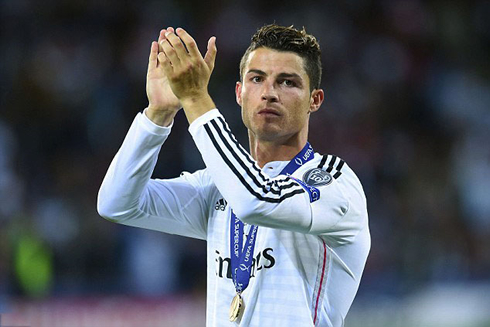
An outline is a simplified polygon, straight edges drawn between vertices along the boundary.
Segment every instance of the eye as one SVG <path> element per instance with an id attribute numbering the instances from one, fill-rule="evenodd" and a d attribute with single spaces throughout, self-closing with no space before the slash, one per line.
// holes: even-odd
<path id="1" fill-rule="evenodd" d="M 258 83 L 262 81 L 262 77 L 260 76 L 253 76 L 250 80 L 255 83 Z"/>
<path id="2" fill-rule="evenodd" d="M 294 82 L 294 81 L 287 79 L 286 79 L 282 81 L 282 84 L 288 87 L 292 87 L 296 85 Z"/>

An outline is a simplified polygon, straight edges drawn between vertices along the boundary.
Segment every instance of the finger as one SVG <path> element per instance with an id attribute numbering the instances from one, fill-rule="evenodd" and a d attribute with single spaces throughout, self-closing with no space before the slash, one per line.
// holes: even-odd
<path id="1" fill-rule="evenodd" d="M 151 44 L 150 55 L 149 54 L 148 72 L 157 67 L 158 63 L 157 57 L 158 55 L 158 46 L 157 42 L 153 41 Z"/>
<path id="2" fill-rule="evenodd" d="M 159 41 L 158 40 L 160 47 L 160 51 L 163 51 L 162 42 L 167 40 L 166 36 L 164 35 L 168 32 L 173 33 L 175 33 L 175 31 L 173 27 L 169 27 L 166 29 L 164 29 L 161 31 Z"/>
<path id="3" fill-rule="evenodd" d="M 187 51 L 184 46 L 179 36 L 178 37 L 175 33 L 168 31 L 167 31 L 166 35 L 167 41 L 171 44 L 180 60 L 185 60 L 185 58 L 189 56 L 188 55 Z"/>
<path id="4" fill-rule="evenodd" d="M 172 66 L 176 66 L 176 65 L 180 64 L 180 60 L 178 56 L 174 47 L 170 44 L 168 40 L 162 42 L 163 53 L 164 53 L 166 57 L 169 62 Z"/>
<path id="5" fill-rule="evenodd" d="M 212 36 L 208 41 L 207 51 L 205 55 L 204 60 L 211 71 L 214 69 L 215 61 L 217 52 L 216 41 L 216 37 Z"/>
<path id="6" fill-rule="evenodd" d="M 159 34 L 158 43 L 159 45 L 164 39 L 165 41 L 165 34 L 167 30 L 166 29 L 162 29 Z"/>
<path id="7" fill-rule="evenodd" d="M 167 38 L 166 40 L 165 34 L 167 33 L 168 29 L 162 29 L 160 32 L 158 43 L 159 45 L 159 52 L 163 52 L 163 43 L 166 42 Z"/>
<path id="8" fill-rule="evenodd" d="M 158 61 L 163 69 L 164 72 L 167 77 L 171 74 L 173 73 L 173 68 L 169 59 L 165 54 L 164 52 L 160 52 L 158 55 Z"/>
<path id="9" fill-rule="evenodd" d="M 176 29 L 177 34 L 184 43 L 191 57 L 196 58 L 202 58 L 196 43 L 194 39 L 183 29 L 179 27 L 179 28 Z"/>
<path id="10" fill-rule="evenodd" d="M 162 29 L 160 32 L 159 38 L 158 40 L 159 46 L 159 50 L 160 52 L 163 51 L 163 42 L 167 40 L 166 36 L 164 35 L 168 32 L 167 31 L 174 33 L 174 29 L 173 27 L 169 27 L 166 29 Z"/>

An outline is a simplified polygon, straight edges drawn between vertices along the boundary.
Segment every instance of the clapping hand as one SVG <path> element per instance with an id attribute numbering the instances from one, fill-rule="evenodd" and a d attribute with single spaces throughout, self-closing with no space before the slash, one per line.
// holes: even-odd
<path id="1" fill-rule="evenodd" d="M 173 32 L 173 28 L 161 30 L 159 35 L 158 42 L 154 41 L 151 45 L 147 75 L 147 79 L 146 90 L 149 103 L 146 113 L 151 120 L 157 124 L 164 126 L 168 126 L 172 121 L 175 115 L 182 107 L 182 106 L 179 100 L 174 94 L 170 86 L 162 64 L 158 58 L 159 54 L 163 52 L 163 44 L 166 39 L 164 34 L 168 31 Z"/>
<path id="2" fill-rule="evenodd" d="M 215 37 L 211 37 L 208 41 L 207 52 L 203 58 L 194 39 L 182 28 L 177 28 L 174 32 L 174 28 L 168 28 L 164 34 L 163 41 L 159 42 L 161 51 L 158 52 L 157 61 L 165 74 L 168 84 L 176 98 L 180 100 L 190 124 L 195 118 L 216 107 L 208 93 L 208 86 L 210 77 L 214 67 L 217 50 Z"/>

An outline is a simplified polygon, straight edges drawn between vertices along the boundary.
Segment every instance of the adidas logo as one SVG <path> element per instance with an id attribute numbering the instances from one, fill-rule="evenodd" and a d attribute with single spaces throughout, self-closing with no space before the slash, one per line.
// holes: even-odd
<path id="1" fill-rule="evenodd" d="M 214 209 L 216 210 L 219 210 L 224 211 L 227 205 L 227 201 L 222 198 L 220 199 L 216 202 Z"/>

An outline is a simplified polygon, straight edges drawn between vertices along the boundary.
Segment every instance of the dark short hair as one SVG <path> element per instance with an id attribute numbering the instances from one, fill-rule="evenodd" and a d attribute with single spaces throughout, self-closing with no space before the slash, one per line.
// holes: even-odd
<path id="1" fill-rule="evenodd" d="M 250 53 L 259 48 L 264 47 L 279 51 L 287 51 L 295 53 L 302 57 L 304 62 L 304 67 L 310 81 L 310 91 L 314 89 L 320 89 L 322 67 L 321 62 L 321 52 L 319 44 L 315 37 L 306 33 L 305 28 L 298 30 L 291 26 L 287 27 L 274 24 L 262 26 L 252 37 L 250 45 L 245 52 L 240 61 L 240 80 L 243 80 L 243 71 L 247 60 Z"/>

